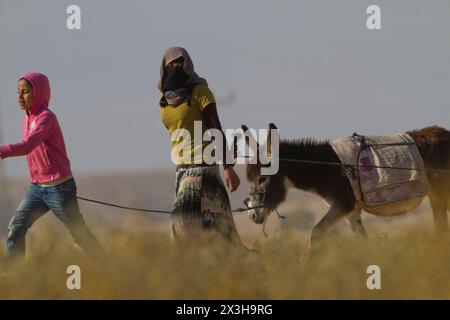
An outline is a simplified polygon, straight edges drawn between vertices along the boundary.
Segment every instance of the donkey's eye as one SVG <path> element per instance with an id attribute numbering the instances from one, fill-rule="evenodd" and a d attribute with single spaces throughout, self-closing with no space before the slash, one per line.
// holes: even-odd
<path id="1" fill-rule="evenodd" d="M 259 177 L 258 179 L 258 183 L 261 184 L 266 183 L 268 181 L 268 177 Z"/>

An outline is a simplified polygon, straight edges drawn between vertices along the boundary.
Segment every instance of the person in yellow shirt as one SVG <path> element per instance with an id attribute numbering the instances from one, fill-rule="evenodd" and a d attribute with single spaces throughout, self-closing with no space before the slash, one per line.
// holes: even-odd
<path id="1" fill-rule="evenodd" d="M 172 236 L 176 243 L 181 245 L 193 243 L 205 236 L 211 236 L 208 241 L 219 241 L 227 243 L 240 244 L 240 239 L 236 229 L 231 210 L 230 203 L 225 186 L 233 193 L 239 186 L 240 180 L 233 167 L 234 163 L 228 164 L 223 158 L 224 176 L 223 182 L 217 164 L 208 164 L 203 157 L 203 150 L 211 143 L 194 137 L 199 134 L 195 127 L 201 125 L 201 136 L 208 129 L 215 129 L 220 130 L 223 140 L 222 156 L 229 152 L 221 126 L 218 115 L 214 97 L 205 79 L 199 77 L 194 71 L 193 63 L 187 51 L 180 47 L 173 47 L 166 50 L 162 59 L 158 88 L 162 94 L 160 101 L 160 110 L 161 120 L 171 137 L 172 143 L 172 160 L 177 167 L 176 172 L 176 181 L 175 200 L 171 218 Z M 189 135 L 180 137 L 179 132 Z"/>

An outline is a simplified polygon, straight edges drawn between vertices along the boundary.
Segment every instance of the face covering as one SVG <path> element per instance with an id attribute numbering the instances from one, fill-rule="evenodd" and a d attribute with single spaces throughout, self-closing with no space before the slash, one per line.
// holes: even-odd
<path id="1" fill-rule="evenodd" d="M 188 81 L 189 77 L 185 71 L 182 68 L 176 67 L 177 68 L 167 67 L 166 71 L 166 75 L 165 78 L 163 82 L 163 90 L 166 91 L 174 91 L 185 87 L 187 81 Z"/>

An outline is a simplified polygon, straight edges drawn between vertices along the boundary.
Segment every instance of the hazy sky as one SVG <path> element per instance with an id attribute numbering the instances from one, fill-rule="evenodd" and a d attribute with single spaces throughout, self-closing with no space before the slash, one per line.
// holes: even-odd
<path id="1" fill-rule="evenodd" d="M 162 53 L 169 46 L 184 46 L 192 56 L 197 72 L 207 79 L 219 102 L 218 107 L 222 125 L 227 128 L 235 128 L 244 123 L 252 127 L 263 128 L 270 122 L 277 123 L 282 137 L 298 137 L 335 138 L 349 135 L 356 131 L 363 134 L 391 134 L 435 124 L 450 128 L 450 0 L 413 1 L 343 0 L 248 1 L 240 0 L 216 1 L 138 1 L 84 0 L 70 1 L 0 0 L 0 118 L 4 143 L 18 142 L 21 134 L 21 113 L 16 102 L 17 77 L 23 72 L 38 71 L 49 76 L 52 88 L 51 108 L 57 115 L 61 124 L 74 171 L 78 172 L 165 167 L 171 166 L 169 137 L 160 121 L 156 84 Z M 366 26 L 366 9 L 371 3 L 381 6 L 382 30 L 369 31 Z M 67 30 L 66 25 L 66 8 L 72 4 L 81 6 L 81 30 Z M 5 160 L 8 174 L 27 174 L 25 160 L 16 158 Z M 233 104 L 220 105 L 220 101 L 231 95 L 237 96 Z"/>

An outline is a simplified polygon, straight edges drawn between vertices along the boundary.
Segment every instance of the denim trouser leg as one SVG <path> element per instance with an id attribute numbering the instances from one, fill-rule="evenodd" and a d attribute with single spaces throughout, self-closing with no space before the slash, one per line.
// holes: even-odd
<path id="1" fill-rule="evenodd" d="M 101 256 L 101 251 L 100 246 L 96 238 L 87 226 L 81 214 L 76 196 L 77 191 L 74 179 L 72 179 L 58 186 L 45 188 L 43 199 L 45 203 L 59 219 L 69 230 L 74 240 L 84 251 L 93 256 Z"/>
<path id="2" fill-rule="evenodd" d="M 61 184 L 53 187 L 41 187 L 35 184 L 31 185 L 29 190 L 20 204 L 15 215 L 11 220 L 9 227 L 9 234 L 7 240 L 7 251 L 10 258 L 17 256 L 23 257 L 25 252 L 25 239 L 27 231 L 35 221 L 50 209 L 64 224 L 68 229 L 76 243 L 85 251 L 89 254 L 96 257 L 103 256 L 99 243 L 87 226 L 80 212 L 76 195 L 76 184 L 73 178 Z"/>
<path id="3" fill-rule="evenodd" d="M 25 243 L 26 233 L 36 220 L 46 213 L 49 209 L 42 199 L 40 189 L 38 186 L 33 184 L 27 192 L 18 207 L 15 214 L 10 221 L 8 230 L 7 245 L 8 258 L 23 258 L 25 254 Z"/>

